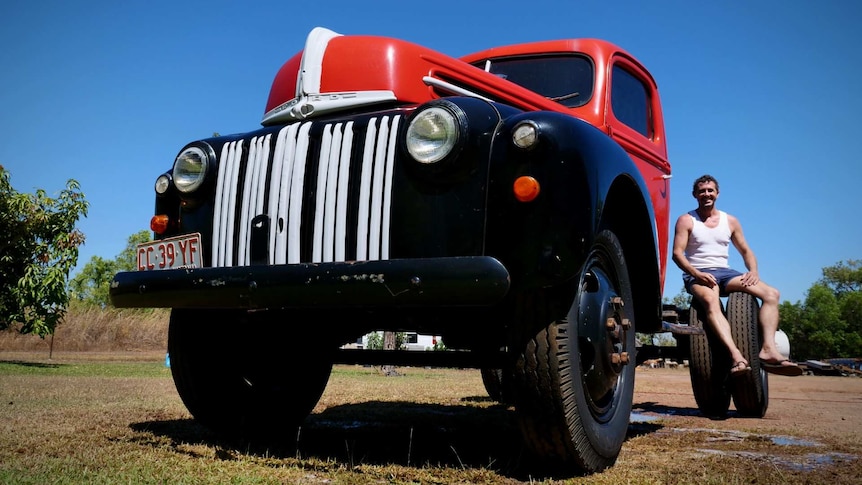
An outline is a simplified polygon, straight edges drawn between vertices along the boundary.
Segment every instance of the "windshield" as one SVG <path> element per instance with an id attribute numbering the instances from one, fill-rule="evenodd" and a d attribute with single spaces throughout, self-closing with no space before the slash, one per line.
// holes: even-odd
<path id="1" fill-rule="evenodd" d="M 496 59 L 475 63 L 476 66 L 505 79 L 560 103 L 568 107 L 578 107 L 588 102 L 593 93 L 593 67 L 591 62 L 586 56 L 567 54 Z"/>

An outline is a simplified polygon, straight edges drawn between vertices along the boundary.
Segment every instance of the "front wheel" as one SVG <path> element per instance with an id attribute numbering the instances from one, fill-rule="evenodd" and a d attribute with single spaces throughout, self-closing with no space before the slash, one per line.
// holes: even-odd
<path id="1" fill-rule="evenodd" d="M 174 309 L 171 314 L 168 345 L 172 373 L 178 393 L 191 414 L 202 424 L 227 437 L 271 440 L 281 438 L 294 430 L 313 408 L 322 394 L 331 372 L 331 359 L 318 344 L 320 336 L 309 335 L 306 339 L 297 340 L 296 331 L 288 332 L 288 322 L 277 321 L 265 312 L 257 315 L 242 311 L 184 310 Z M 291 341 L 297 342 L 293 346 L 303 346 L 307 350 L 291 349 Z M 307 351 L 309 345 L 321 351 Z"/>
<path id="2" fill-rule="evenodd" d="M 538 456 L 563 467 L 592 472 L 603 470 L 616 461 L 627 432 L 632 404 L 635 366 L 635 331 L 633 301 L 628 270 L 621 246 L 616 236 L 611 231 L 603 231 L 597 237 L 581 270 L 576 293 L 566 318 L 555 320 L 555 305 L 540 298 L 530 300 L 518 311 L 523 315 L 519 324 L 538 329 L 525 343 L 515 366 L 516 405 L 526 443 Z"/>

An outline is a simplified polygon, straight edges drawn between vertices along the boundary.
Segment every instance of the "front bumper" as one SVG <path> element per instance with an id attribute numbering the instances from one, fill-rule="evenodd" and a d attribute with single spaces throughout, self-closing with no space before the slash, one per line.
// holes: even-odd
<path id="1" fill-rule="evenodd" d="M 399 308 L 491 306 L 503 300 L 510 288 L 509 272 L 497 259 L 485 256 L 351 262 L 225 267 L 118 273 L 113 279 L 110 290 L 111 300 L 115 307 L 212 308 L 243 308 L 247 309 L 270 308 Z"/>

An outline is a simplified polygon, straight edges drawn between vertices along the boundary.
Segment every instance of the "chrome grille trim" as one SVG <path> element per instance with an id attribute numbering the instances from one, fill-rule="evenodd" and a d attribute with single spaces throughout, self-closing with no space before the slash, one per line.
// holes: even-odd
<path id="1" fill-rule="evenodd" d="M 232 230 L 235 218 L 236 194 L 236 188 L 240 162 L 242 157 L 242 141 L 234 141 L 223 146 L 220 160 L 216 191 L 216 198 L 214 204 L 214 211 L 211 266 L 230 266 L 233 262 L 228 260 L 228 256 L 233 254 L 233 243 Z"/>
<path id="2" fill-rule="evenodd" d="M 348 122 L 342 136 L 342 145 L 341 156 L 339 162 L 338 178 L 339 182 L 336 197 L 334 239 L 334 248 L 333 261 L 344 261 L 346 257 L 347 213 L 347 207 L 351 152 L 351 148 L 353 145 L 353 122 Z"/>
<path id="3" fill-rule="evenodd" d="M 364 133 L 356 134 L 354 121 L 325 124 L 312 139 L 312 122 L 290 124 L 278 132 L 230 142 L 222 146 L 215 193 L 212 240 L 212 266 L 250 265 L 251 221 L 261 213 L 269 216 L 269 264 L 288 264 L 342 261 L 388 259 L 392 181 L 398 128 L 401 116 L 384 116 L 369 120 Z M 354 140 L 365 140 L 361 154 Z M 348 247 L 348 242 L 355 239 L 355 248 Z M 249 154 L 244 158 L 244 148 L 247 144 Z"/>
<path id="4" fill-rule="evenodd" d="M 251 222 L 255 215 L 262 213 L 264 205 L 264 196 L 263 183 L 266 178 L 266 165 L 269 159 L 270 140 L 271 134 L 264 137 L 255 137 L 251 139 L 246 173 L 245 174 L 241 214 L 239 230 L 238 265 L 242 266 L 250 264 L 250 242 Z"/>

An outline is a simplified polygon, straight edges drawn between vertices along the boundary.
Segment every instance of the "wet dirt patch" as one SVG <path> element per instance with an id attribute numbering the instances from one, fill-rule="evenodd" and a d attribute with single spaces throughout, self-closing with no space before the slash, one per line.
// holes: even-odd
<path id="1" fill-rule="evenodd" d="M 720 430 L 704 428 L 664 428 L 654 433 L 656 437 L 675 435 L 687 435 L 683 440 L 690 443 L 688 453 L 697 456 L 718 456 L 731 457 L 768 463 L 786 470 L 806 472 L 829 466 L 846 464 L 860 459 L 858 455 L 828 449 L 827 445 L 815 440 L 798 438 L 790 436 L 751 433 L 735 430 Z"/>

